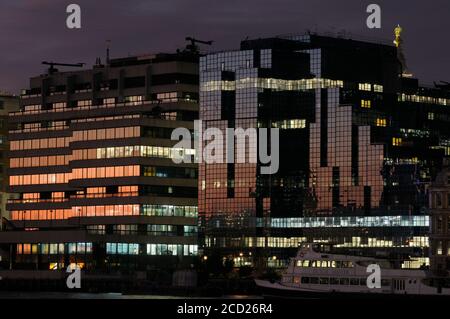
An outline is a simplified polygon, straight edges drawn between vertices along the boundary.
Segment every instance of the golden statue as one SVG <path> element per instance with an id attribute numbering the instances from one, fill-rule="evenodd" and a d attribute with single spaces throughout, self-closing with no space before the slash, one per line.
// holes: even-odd
<path id="1" fill-rule="evenodd" d="M 401 64 L 402 72 L 402 76 L 407 77 L 413 76 L 408 71 L 406 63 L 406 59 L 403 50 L 403 41 L 401 37 L 402 28 L 398 25 L 396 26 L 394 30 L 395 38 L 393 42 L 395 45 L 397 49 L 397 57 Z"/>
<path id="2" fill-rule="evenodd" d="M 402 27 L 401 29 L 400 25 L 396 25 L 398 26 L 394 29 L 395 38 L 393 42 L 396 46 L 397 47 L 399 47 L 401 43 L 401 37 Z"/>

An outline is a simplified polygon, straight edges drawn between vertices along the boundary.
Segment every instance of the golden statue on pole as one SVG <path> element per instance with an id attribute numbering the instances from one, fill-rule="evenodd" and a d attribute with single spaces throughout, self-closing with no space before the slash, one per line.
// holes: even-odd
<path id="1" fill-rule="evenodd" d="M 394 29 L 395 38 L 393 42 L 396 46 L 397 47 L 399 47 L 401 43 L 402 39 L 401 41 L 401 37 L 402 27 L 401 29 L 400 25 L 396 25 L 398 26 Z"/>
<path id="2" fill-rule="evenodd" d="M 403 50 L 403 41 L 401 37 L 402 30 L 403 30 L 400 25 L 397 25 L 397 27 L 395 27 L 394 32 L 395 38 L 393 42 L 395 45 L 397 49 L 397 56 L 399 61 L 400 61 L 402 69 L 402 76 L 406 77 L 410 77 L 413 75 L 412 74 L 408 72 L 407 66 L 406 63 L 406 59 Z"/>

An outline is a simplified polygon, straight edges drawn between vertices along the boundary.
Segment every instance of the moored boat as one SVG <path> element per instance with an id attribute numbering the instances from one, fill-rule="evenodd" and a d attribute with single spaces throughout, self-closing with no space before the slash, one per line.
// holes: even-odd
<path id="1" fill-rule="evenodd" d="M 393 268 L 388 260 L 375 258 L 337 254 L 322 251 L 319 244 L 304 243 L 300 247 L 295 257 L 291 259 L 289 266 L 283 273 L 280 281 L 255 280 L 256 284 L 262 291 L 265 296 L 316 298 L 351 297 L 363 298 L 390 297 L 411 297 L 415 296 L 426 297 L 443 296 L 450 297 L 450 289 L 432 285 L 426 270 L 418 269 Z"/>

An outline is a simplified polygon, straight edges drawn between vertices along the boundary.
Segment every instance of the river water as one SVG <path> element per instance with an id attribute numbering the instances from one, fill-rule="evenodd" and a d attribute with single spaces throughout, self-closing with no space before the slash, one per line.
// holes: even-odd
<path id="1" fill-rule="evenodd" d="M 194 299 L 190 297 L 176 296 L 152 295 L 124 295 L 120 293 L 83 293 L 61 292 L 12 292 L 0 291 L 0 299 Z M 211 298 L 200 298 L 203 299 L 261 299 L 261 296 L 249 295 L 230 295 L 219 298 L 215 297 Z"/>

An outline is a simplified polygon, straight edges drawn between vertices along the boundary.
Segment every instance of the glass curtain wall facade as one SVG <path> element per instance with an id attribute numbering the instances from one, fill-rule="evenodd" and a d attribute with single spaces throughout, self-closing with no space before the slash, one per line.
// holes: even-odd
<path id="1" fill-rule="evenodd" d="M 200 60 L 200 117 L 208 127 L 275 127 L 280 129 L 280 169 L 273 175 L 259 175 L 258 165 L 242 164 L 201 164 L 199 170 L 199 212 L 205 252 L 221 251 L 223 255 L 233 258 L 236 265 L 282 266 L 295 252 L 300 241 L 332 242 L 341 252 L 392 257 L 405 267 L 427 264 L 429 219 L 427 212 L 427 186 L 438 169 L 446 153 L 445 142 L 450 134 L 448 126 L 443 123 L 444 115 L 432 123 L 429 113 L 449 114 L 447 108 L 437 105 L 447 100 L 450 91 L 440 88 L 426 90 L 413 79 L 401 79 L 395 46 L 313 35 L 284 38 L 249 40 L 241 43 L 241 50 L 209 54 Z M 419 92 L 426 92 L 435 99 L 421 98 Z M 416 262 L 401 262 L 412 256 Z"/>
<path id="2" fill-rule="evenodd" d="M 7 204 L 12 216 L 6 224 L 8 231 L 2 233 L 0 239 L 3 249 L 10 252 L 12 269 L 62 269 L 73 262 L 88 270 L 146 270 L 163 267 L 167 269 L 189 266 L 197 256 L 197 168 L 195 164 L 175 164 L 172 159 L 175 152 L 194 157 L 194 149 L 172 149 L 176 141 L 171 141 L 171 132 L 179 126 L 193 130 L 193 119 L 198 118 L 198 54 L 183 51 L 176 54 L 162 54 L 114 59 L 107 65 L 97 65 L 91 70 L 52 73 L 31 79 L 30 88 L 24 91 L 21 97 L 21 110 L 10 114 L 10 190 L 20 196 Z"/>

